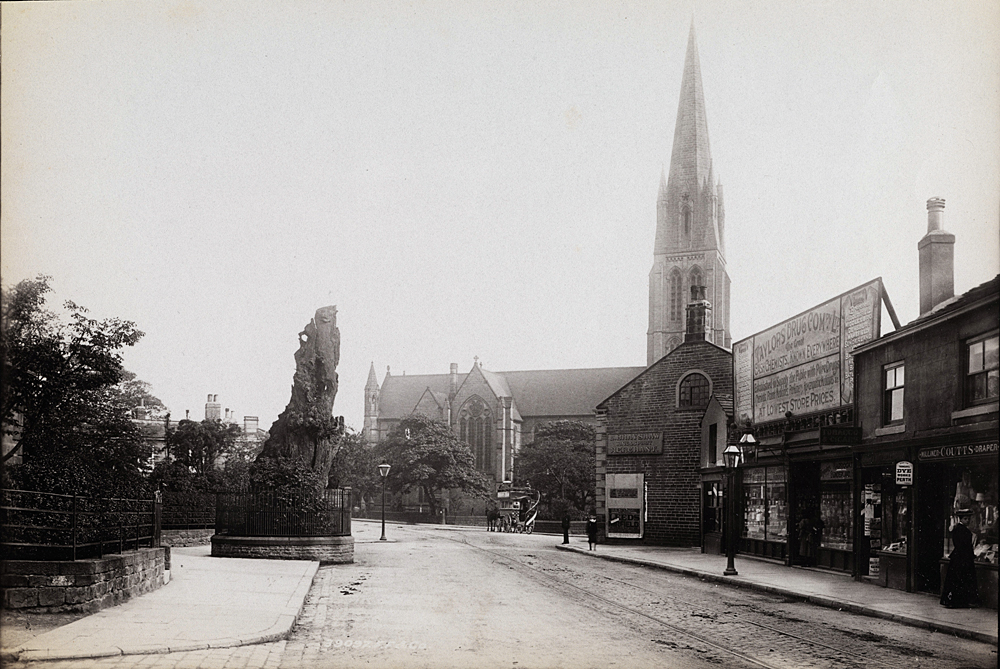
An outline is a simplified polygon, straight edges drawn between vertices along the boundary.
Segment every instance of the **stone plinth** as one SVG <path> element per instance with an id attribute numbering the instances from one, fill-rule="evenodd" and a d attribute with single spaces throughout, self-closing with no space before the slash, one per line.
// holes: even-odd
<path id="1" fill-rule="evenodd" d="M 286 537 L 247 537 L 224 535 L 214 535 L 211 539 L 212 548 L 211 555 L 215 557 L 225 557 L 271 559 L 317 560 L 324 563 L 352 563 L 354 554 L 354 536 Z"/>

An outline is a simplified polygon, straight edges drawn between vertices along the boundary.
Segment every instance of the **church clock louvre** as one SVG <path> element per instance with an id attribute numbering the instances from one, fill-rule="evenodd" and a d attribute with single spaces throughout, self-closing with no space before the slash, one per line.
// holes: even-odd
<path id="1" fill-rule="evenodd" d="M 710 302 L 713 321 L 708 329 L 707 340 L 721 347 L 731 348 L 731 337 L 729 321 L 730 281 L 726 268 L 724 235 L 725 223 L 722 188 L 713 171 L 698 51 L 693 23 L 690 30 L 678 107 L 669 171 L 667 175 L 662 174 L 656 204 L 657 218 L 653 265 L 649 275 L 649 326 L 647 334 L 647 365 L 651 365 L 683 342 L 685 329 L 685 307 L 691 286 L 705 286 L 705 297 Z"/>

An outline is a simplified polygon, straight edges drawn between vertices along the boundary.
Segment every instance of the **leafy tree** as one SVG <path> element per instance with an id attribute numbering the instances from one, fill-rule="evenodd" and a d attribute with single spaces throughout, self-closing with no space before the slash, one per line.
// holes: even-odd
<path id="1" fill-rule="evenodd" d="M 394 492 L 408 492 L 415 488 L 421 488 L 429 502 L 431 513 L 436 515 L 438 511 L 438 496 L 443 490 L 455 489 L 487 499 L 490 488 L 487 478 L 475 468 L 474 456 L 469 446 L 458 438 L 445 423 L 417 414 L 403 418 L 380 445 L 381 454 L 392 467 L 385 485 Z"/>
<path id="2" fill-rule="evenodd" d="M 13 484 L 40 490 L 91 495 L 141 495 L 145 487 L 140 468 L 149 459 L 149 448 L 137 426 L 130 419 L 130 397 L 122 382 L 128 380 L 122 365 L 121 350 L 138 342 L 143 335 L 132 322 L 116 319 L 95 320 L 89 317 L 86 309 L 70 302 L 65 302 L 66 318 L 60 318 L 45 308 L 46 295 L 51 292 L 50 277 L 41 275 L 33 280 L 24 280 L 4 292 L 0 314 L 0 353 L 2 357 L 2 392 L 0 396 L 0 416 L 5 434 L 16 436 L 18 444 L 2 458 L 4 463 L 20 451 L 24 462 L 5 473 Z"/>
<path id="3" fill-rule="evenodd" d="M 379 453 L 373 445 L 367 444 L 359 433 L 347 430 L 341 440 L 330 470 L 328 488 L 351 487 L 355 499 L 364 499 L 370 502 L 380 491 L 382 483 L 376 467 L 380 464 Z"/>
<path id="4" fill-rule="evenodd" d="M 207 419 L 200 422 L 182 419 L 175 427 L 166 429 L 165 442 L 169 459 L 188 468 L 194 473 L 203 476 L 217 469 L 217 464 L 220 458 L 227 458 L 233 454 L 237 437 L 242 433 L 238 425 Z"/>
<path id="5" fill-rule="evenodd" d="M 595 501 L 595 471 L 594 430 L 592 426 L 574 421 L 557 421 L 540 425 L 536 430 L 534 442 L 522 446 L 516 462 L 516 480 L 528 483 L 541 493 L 541 505 L 549 518 L 558 518 L 565 512 L 578 517 L 585 513 Z"/>
<path id="6" fill-rule="evenodd" d="M 169 416 L 169 412 L 161 400 L 150 393 L 150 384 L 137 378 L 135 373 L 122 369 L 122 379 L 118 385 L 120 391 L 124 396 L 124 401 L 131 407 L 144 406 L 149 410 L 149 419 L 164 419 Z"/>

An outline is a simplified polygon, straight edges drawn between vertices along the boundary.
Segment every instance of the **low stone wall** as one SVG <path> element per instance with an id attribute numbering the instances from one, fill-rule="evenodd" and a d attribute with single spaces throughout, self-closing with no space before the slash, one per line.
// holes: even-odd
<path id="1" fill-rule="evenodd" d="M 212 548 L 211 555 L 218 557 L 315 560 L 326 563 L 352 563 L 354 555 L 354 536 L 298 537 L 244 537 L 224 535 L 213 535 L 211 539 Z"/>
<path id="2" fill-rule="evenodd" d="M 160 543 L 164 546 L 181 547 L 207 545 L 211 543 L 211 538 L 215 533 L 215 529 L 200 529 L 166 530 L 161 530 L 161 538 Z"/>
<path id="3" fill-rule="evenodd" d="M 132 598 L 153 590 L 164 584 L 165 552 L 164 548 L 142 548 L 136 551 L 85 560 L 69 561 L 43 561 L 11 560 L 0 562 L 0 585 L 3 589 L 2 608 L 36 613 L 93 612 L 122 603 Z"/>

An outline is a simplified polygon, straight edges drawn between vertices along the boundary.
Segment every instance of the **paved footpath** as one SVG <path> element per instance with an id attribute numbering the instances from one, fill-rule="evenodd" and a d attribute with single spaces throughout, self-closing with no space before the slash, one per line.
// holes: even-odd
<path id="1" fill-rule="evenodd" d="M 186 651 L 249 645 L 286 638 L 301 610 L 319 563 L 310 561 L 260 560 L 210 557 L 210 546 L 171 549 L 171 581 L 158 589 L 115 607 L 109 608 L 38 636 L 15 649 L 4 649 L 4 660 L 18 659 L 23 662 L 42 660 L 76 659 Z"/>
<path id="2" fill-rule="evenodd" d="M 998 611 L 989 608 L 949 609 L 940 605 L 936 597 L 921 593 L 911 593 L 856 581 L 849 575 L 817 569 L 789 567 L 769 561 L 737 556 L 735 562 L 738 576 L 722 576 L 728 560 L 725 556 L 705 554 L 696 549 L 611 545 L 599 544 L 596 551 L 588 551 L 586 543 L 575 536 L 572 544 L 557 547 L 605 559 L 663 569 L 729 585 L 797 598 L 822 606 L 885 619 L 993 644 L 998 644 Z"/>

